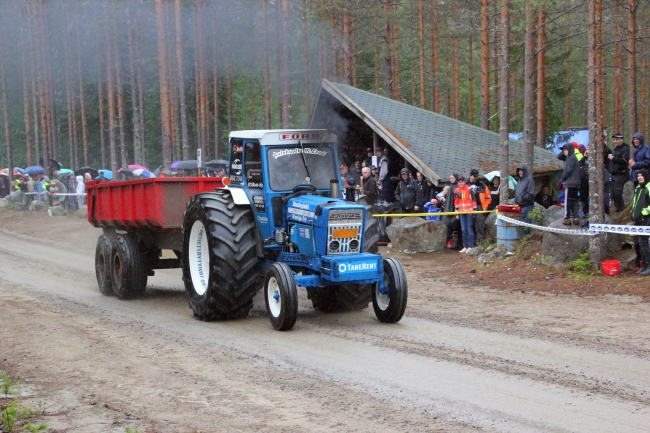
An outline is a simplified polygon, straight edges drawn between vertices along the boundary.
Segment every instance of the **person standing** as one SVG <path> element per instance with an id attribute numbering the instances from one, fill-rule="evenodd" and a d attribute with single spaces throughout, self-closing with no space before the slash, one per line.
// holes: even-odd
<path id="1" fill-rule="evenodd" d="M 561 178 L 561 181 L 565 190 L 565 214 L 563 224 L 566 225 L 579 225 L 580 221 L 578 215 L 578 193 L 580 186 L 580 169 L 578 159 L 574 153 L 575 149 L 569 142 L 563 146 L 563 151 L 565 159 L 565 164 Z"/>
<path id="2" fill-rule="evenodd" d="M 427 181 L 424 177 L 420 172 L 416 172 L 416 176 L 415 181 L 417 188 L 417 197 L 415 211 L 418 212 L 425 212 L 424 205 L 430 200 L 430 190 Z"/>
<path id="3" fill-rule="evenodd" d="M 361 161 L 357 159 L 358 160 L 355 160 L 352 168 L 350 172 L 350 176 L 354 178 L 356 182 L 355 185 L 360 185 L 361 183 L 362 172 Z"/>
<path id="4" fill-rule="evenodd" d="M 630 174 L 628 166 L 630 158 L 630 148 L 624 141 L 624 137 L 622 133 L 617 133 L 612 136 L 614 140 L 614 148 L 608 156 L 608 170 L 611 176 L 611 192 L 617 214 L 625 208 L 623 193 L 625 183 L 629 180 Z"/>
<path id="5" fill-rule="evenodd" d="M 465 182 L 463 175 L 457 177 L 458 184 L 454 191 L 454 207 L 456 212 L 471 212 L 475 211 L 477 205 L 475 195 L 474 193 Z M 461 225 L 463 240 L 463 249 L 460 250 L 461 253 L 467 253 L 474 247 L 474 238 L 473 213 L 464 213 L 459 215 L 458 215 Z"/>
<path id="6" fill-rule="evenodd" d="M 487 210 L 495 210 L 500 203 L 500 180 L 501 182 L 500 176 L 494 176 L 491 182 L 489 187 L 491 200 L 488 206 Z"/>
<path id="7" fill-rule="evenodd" d="M 375 177 L 371 175 L 371 171 L 370 167 L 364 167 L 362 170 L 362 174 L 363 192 L 366 197 L 366 200 L 369 205 L 373 205 L 377 200 L 378 193 L 377 184 Z"/>
<path id="8" fill-rule="evenodd" d="M 463 237 L 462 230 L 460 226 L 460 220 L 458 215 L 447 215 L 443 217 L 443 222 L 447 227 L 447 248 L 457 250 L 461 250 L 463 247 Z M 458 180 L 459 175 L 454 173 L 449 176 L 449 181 L 450 183 L 448 191 L 444 198 L 444 203 L 443 212 L 455 212 L 454 202 L 455 200 L 454 191 L 458 185 L 457 178 Z M 452 248 L 451 241 L 455 230 L 457 233 L 457 241 L 456 246 Z"/>
<path id="9" fill-rule="evenodd" d="M 381 193 L 382 201 L 389 202 L 389 186 L 390 182 L 389 169 L 389 162 L 387 156 L 384 157 L 383 148 L 377 147 L 376 151 L 376 155 L 378 160 L 379 165 L 378 170 L 379 173 L 378 180 L 381 184 Z"/>
<path id="10" fill-rule="evenodd" d="M 77 195 L 76 197 L 78 209 L 86 204 L 86 195 L 85 197 L 86 189 L 85 184 L 83 176 L 76 176 L 76 180 L 77 182 L 75 191 Z"/>
<path id="11" fill-rule="evenodd" d="M 479 180 L 479 173 L 477 169 L 470 170 L 469 187 L 473 192 L 476 199 L 476 210 L 481 211 L 488 210 L 488 207 L 491 201 L 491 195 L 489 190 L 483 182 Z M 484 213 L 478 213 L 474 215 L 474 225 L 475 239 L 477 243 L 485 242 L 485 221 L 488 215 Z"/>
<path id="12" fill-rule="evenodd" d="M 634 182 L 635 186 L 638 185 L 636 173 L 641 169 L 648 169 L 650 166 L 650 149 L 644 142 L 644 136 L 638 132 L 633 136 L 632 145 L 633 143 L 633 155 L 629 162 L 631 169 L 630 179 Z"/>
<path id="13" fill-rule="evenodd" d="M 535 197 L 534 201 L 540 205 L 547 209 L 554 204 L 553 198 L 549 193 L 549 185 L 543 185 L 539 193 Z"/>
<path id="14" fill-rule="evenodd" d="M 585 145 L 579 145 L 579 150 L 583 157 L 581 161 L 580 168 L 580 173 L 581 183 L 579 193 L 579 198 L 582 205 L 582 209 L 580 215 L 581 217 L 588 218 L 589 216 L 589 152 Z"/>
<path id="15" fill-rule="evenodd" d="M 409 177 L 409 171 L 407 168 L 403 168 L 400 173 L 400 177 L 401 179 L 395 191 L 395 198 L 400 204 L 402 209 L 402 213 L 412 213 L 416 210 L 417 204 L 417 186 L 415 181 Z"/>
<path id="16" fill-rule="evenodd" d="M 364 166 L 367 167 L 371 167 L 372 165 L 372 158 L 373 154 L 372 147 L 371 149 L 370 147 L 366 149 L 366 157 L 364 161 Z"/>
<path id="17" fill-rule="evenodd" d="M 517 173 L 519 178 L 515 192 L 515 204 L 520 205 L 520 212 L 525 215 L 525 221 L 529 224 L 531 221 L 527 214 L 534 208 L 535 189 L 533 177 L 529 173 L 526 164 L 522 164 L 517 167 Z"/>
<path id="18" fill-rule="evenodd" d="M 647 169 L 642 168 L 638 170 L 636 179 L 637 185 L 635 189 L 631 213 L 631 217 L 635 226 L 650 226 L 650 177 Z M 635 245 L 637 253 L 638 264 L 640 269 L 636 273 L 641 276 L 646 276 L 650 275 L 650 236 L 635 236 Z"/>

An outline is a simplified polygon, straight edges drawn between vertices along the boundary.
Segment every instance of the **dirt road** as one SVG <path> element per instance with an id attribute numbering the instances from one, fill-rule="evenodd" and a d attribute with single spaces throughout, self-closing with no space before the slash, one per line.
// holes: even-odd
<path id="1" fill-rule="evenodd" d="M 254 310 L 246 320 L 204 323 L 193 319 L 183 292 L 179 270 L 159 271 L 150 280 L 145 298 L 124 302 L 98 293 L 94 272 L 94 245 L 99 232 L 82 220 L 5 212 L 0 214 L 0 366 L 23 380 L 23 404 L 34 407 L 45 405 L 44 421 L 56 432 L 123 432 L 125 426 L 137 427 L 142 432 L 289 431 L 425 432 L 430 431 L 650 432 L 650 305 L 633 296 L 583 297 L 534 293 L 535 287 L 520 286 L 515 290 L 464 286 L 445 279 L 446 269 L 458 260 L 473 260 L 451 252 L 434 255 L 407 256 L 383 250 L 389 256 L 398 256 L 406 266 L 409 283 L 409 304 L 404 319 L 397 325 L 380 325 L 371 309 L 355 313 L 324 314 L 314 311 L 302 291 L 297 326 L 286 334 L 273 330 L 265 314 L 262 299 L 256 297 Z"/>

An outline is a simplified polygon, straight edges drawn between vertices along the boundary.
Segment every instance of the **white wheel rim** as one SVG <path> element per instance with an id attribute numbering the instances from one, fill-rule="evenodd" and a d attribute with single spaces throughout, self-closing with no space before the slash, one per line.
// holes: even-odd
<path id="1" fill-rule="evenodd" d="M 267 297 L 269 309 L 269 313 L 274 317 L 279 317 L 281 309 L 282 303 L 281 305 L 282 299 L 280 293 L 280 288 L 277 279 L 274 277 L 270 277 L 267 284 Z"/>
<path id="2" fill-rule="evenodd" d="M 206 292 L 208 287 L 209 279 L 210 261 L 208 240 L 205 227 L 201 221 L 195 221 L 192 225 L 187 253 L 189 260 L 190 275 L 194 289 L 197 294 L 203 296 Z"/>
<path id="3" fill-rule="evenodd" d="M 380 310 L 384 311 L 388 308 L 390 301 L 390 297 L 388 293 L 386 294 L 381 293 L 379 288 L 379 284 L 377 284 L 375 289 L 376 293 L 376 301 L 378 306 Z M 387 274 L 384 274 L 384 284 L 386 287 L 390 287 L 390 281 Z"/>

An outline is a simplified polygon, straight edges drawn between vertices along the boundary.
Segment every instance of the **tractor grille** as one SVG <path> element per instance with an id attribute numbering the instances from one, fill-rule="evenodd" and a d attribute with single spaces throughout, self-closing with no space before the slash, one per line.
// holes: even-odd
<path id="1" fill-rule="evenodd" d="M 327 254 L 334 254 L 357 253 L 361 251 L 361 240 L 363 232 L 363 210 L 357 210 L 347 211 L 341 210 L 338 210 L 329 212 L 327 248 Z"/>

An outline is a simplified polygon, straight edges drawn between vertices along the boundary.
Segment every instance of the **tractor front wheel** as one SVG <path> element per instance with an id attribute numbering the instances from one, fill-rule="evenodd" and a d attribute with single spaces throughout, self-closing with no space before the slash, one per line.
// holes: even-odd
<path id="1" fill-rule="evenodd" d="M 275 330 L 283 331 L 288 330 L 294 326 L 297 319 L 298 303 L 297 289 L 294 275 L 289 266 L 283 263 L 274 263 L 269 268 L 265 277 L 264 287 L 266 308 L 271 322 Z"/>
<path id="2" fill-rule="evenodd" d="M 400 262 L 392 258 L 384 260 L 383 264 L 384 268 L 384 284 L 388 293 L 382 293 L 379 287 L 379 283 L 376 282 L 372 295 L 373 308 L 378 319 L 384 323 L 396 323 L 400 321 L 405 311 L 407 300 L 408 292 L 406 276 L 403 268 Z"/>

